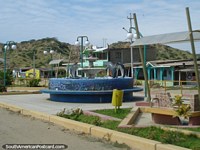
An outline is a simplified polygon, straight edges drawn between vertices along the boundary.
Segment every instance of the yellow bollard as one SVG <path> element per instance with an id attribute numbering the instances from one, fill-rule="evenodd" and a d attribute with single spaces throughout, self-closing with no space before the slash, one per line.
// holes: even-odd
<path id="1" fill-rule="evenodd" d="M 113 90 L 112 99 L 112 105 L 115 106 L 115 113 L 118 106 L 118 110 L 120 106 L 122 106 L 123 92 L 124 91 L 115 89 Z"/>

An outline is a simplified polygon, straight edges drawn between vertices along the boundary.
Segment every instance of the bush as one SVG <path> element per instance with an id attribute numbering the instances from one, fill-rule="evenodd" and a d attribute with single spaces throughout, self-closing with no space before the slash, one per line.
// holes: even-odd
<path id="1" fill-rule="evenodd" d="M 176 112 L 176 115 L 179 117 L 184 117 L 184 119 L 187 119 L 190 115 L 191 110 L 191 106 L 188 104 L 184 104 L 182 98 L 183 97 L 179 95 L 175 95 L 174 101 L 175 101 L 173 105 Z"/>
<path id="2" fill-rule="evenodd" d="M 13 81 L 13 79 L 12 72 L 9 70 L 7 70 L 6 77 L 6 85 L 11 85 Z M 3 85 L 4 77 L 4 72 L 2 71 L 0 71 L 0 85 Z"/>
<path id="3" fill-rule="evenodd" d="M 142 85 L 142 81 L 136 80 L 134 84 L 135 85 Z"/>
<path id="4" fill-rule="evenodd" d="M 0 92 L 7 92 L 7 88 L 5 86 L 1 85 L 0 86 Z"/>
<path id="5" fill-rule="evenodd" d="M 39 81 L 40 83 L 41 79 L 31 79 L 27 82 L 27 86 L 30 87 L 38 87 L 39 85 Z"/>

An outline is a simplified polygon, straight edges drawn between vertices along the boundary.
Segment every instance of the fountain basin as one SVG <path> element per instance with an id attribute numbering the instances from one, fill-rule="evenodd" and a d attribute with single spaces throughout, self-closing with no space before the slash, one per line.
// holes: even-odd
<path id="1" fill-rule="evenodd" d="M 133 86 L 133 78 L 128 77 L 124 78 L 107 78 L 103 77 L 105 78 L 94 78 L 90 79 L 86 78 L 75 79 L 67 78 L 56 78 L 58 79 L 53 78 L 49 80 L 49 89 L 45 89 L 41 90 L 41 92 L 50 94 L 50 100 L 54 101 L 63 102 L 84 103 L 102 103 L 111 102 L 112 98 L 112 93 L 113 89 L 117 89 L 125 91 L 124 92 L 123 102 L 124 101 L 132 101 L 133 99 L 133 92 L 142 91 L 142 88 L 134 87 Z"/>
<path id="2" fill-rule="evenodd" d="M 80 68 L 77 70 L 79 70 L 86 74 L 86 77 L 91 78 L 95 78 L 96 74 L 97 74 L 102 71 L 106 69 L 104 68 Z"/>

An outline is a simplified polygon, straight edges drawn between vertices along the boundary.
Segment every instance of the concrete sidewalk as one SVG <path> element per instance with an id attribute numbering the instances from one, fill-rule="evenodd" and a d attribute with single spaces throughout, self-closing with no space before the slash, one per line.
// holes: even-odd
<path id="1" fill-rule="evenodd" d="M 163 144 L 159 142 L 127 134 L 116 131 L 111 130 L 96 126 L 62 118 L 53 115 L 61 111 L 65 108 L 67 109 L 78 108 L 85 110 L 105 109 L 114 108 L 111 103 L 70 103 L 56 102 L 48 100 L 49 98 L 49 94 L 29 94 L 27 95 L 0 95 L 0 103 L 3 108 L 8 108 L 16 112 L 20 112 L 21 114 L 30 116 L 50 122 L 62 126 L 67 129 L 75 131 L 82 133 L 86 133 L 94 137 L 106 140 L 108 138 L 110 142 L 117 142 L 121 144 L 124 143 L 133 148 L 140 149 L 161 150 L 165 149 L 166 150 L 170 150 L 174 149 L 181 150 L 188 150 L 188 149 L 172 145 L 167 144 Z M 135 102 L 140 101 L 144 101 L 143 92 L 138 92 L 133 94 L 135 99 L 134 102 L 125 102 L 122 104 L 122 108 L 133 107 L 135 106 Z M 145 124 L 149 124 L 150 118 L 149 116 L 143 115 L 140 123 Z"/>
<path id="2" fill-rule="evenodd" d="M 56 113 L 61 111 L 65 108 L 67 109 L 71 109 L 80 108 L 84 110 L 88 110 L 105 109 L 110 109 L 114 108 L 111 103 L 72 103 L 56 102 L 48 100 L 49 98 L 49 94 L 28 94 L 26 95 L 0 95 L 0 102 L 6 103 L 21 107 L 25 109 L 27 109 L 42 112 L 50 114 L 56 114 Z M 134 102 L 125 102 L 123 103 L 121 108 L 125 108 L 132 107 L 135 105 L 135 101 L 141 101 L 144 99 L 143 97 L 139 96 L 135 96 L 135 100 Z"/>

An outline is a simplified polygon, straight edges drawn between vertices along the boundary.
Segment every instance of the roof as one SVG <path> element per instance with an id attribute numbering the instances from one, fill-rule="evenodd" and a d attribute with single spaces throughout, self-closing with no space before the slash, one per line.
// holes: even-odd
<path id="1" fill-rule="evenodd" d="M 164 63 L 161 65 L 174 66 L 179 66 L 184 65 L 189 66 L 193 66 L 194 64 L 193 60 L 189 60 L 191 61 L 181 61 L 177 62 L 165 63 L 164 65 Z M 197 64 L 200 65 L 200 60 L 199 61 L 198 59 Z"/>
<path id="2" fill-rule="evenodd" d="M 148 61 L 146 64 L 147 66 L 150 65 L 154 68 L 165 67 L 169 67 L 184 66 L 193 66 L 194 64 L 193 60 L 177 60 L 175 61 L 165 61 L 167 62 L 163 61 Z M 142 68 L 141 63 L 139 64 L 138 64 L 133 68 Z M 197 63 L 200 67 L 200 60 L 198 60 Z M 128 67 L 128 65 L 125 66 Z"/>
<path id="3" fill-rule="evenodd" d="M 191 58 L 190 60 L 188 59 L 184 60 L 161 60 L 147 61 L 147 63 L 149 62 L 154 66 L 162 65 L 162 66 L 166 65 L 164 66 L 177 66 L 182 65 L 186 65 L 190 66 L 189 65 L 193 66 L 194 64 L 193 60 Z M 141 62 L 134 62 L 133 65 L 136 66 L 140 66 L 142 65 Z M 130 67 L 131 63 L 125 63 L 124 66 L 126 67 Z M 197 64 L 199 64 L 200 66 L 200 60 L 197 60 Z"/>
<path id="4" fill-rule="evenodd" d="M 93 52 L 102 52 L 106 50 L 108 50 L 108 45 L 105 47 L 103 47 L 99 48 L 95 46 L 91 47 L 94 49 L 92 50 L 96 50 Z"/>
<path id="5" fill-rule="evenodd" d="M 0 62 L 4 62 L 4 59 L 2 58 L 0 58 Z"/>
<path id="6" fill-rule="evenodd" d="M 182 72 L 195 72 L 194 68 L 188 68 L 186 69 L 182 69 L 178 71 Z M 200 68 L 197 69 L 200 71 Z"/>
<path id="7" fill-rule="evenodd" d="M 53 60 L 49 62 L 50 65 L 57 64 L 58 64 L 63 61 L 63 59 L 59 59 L 57 60 Z"/>
<path id="8" fill-rule="evenodd" d="M 184 32 L 179 32 L 171 33 L 156 35 L 141 37 L 140 39 L 136 39 L 134 43 L 130 45 L 133 46 L 145 45 L 158 44 L 167 44 L 174 43 L 185 42 L 190 41 L 190 32 L 186 31 L 182 31 Z M 200 30 L 195 30 L 194 32 L 193 30 L 193 35 L 194 41 L 199 41 L 200 39 Z"/>

